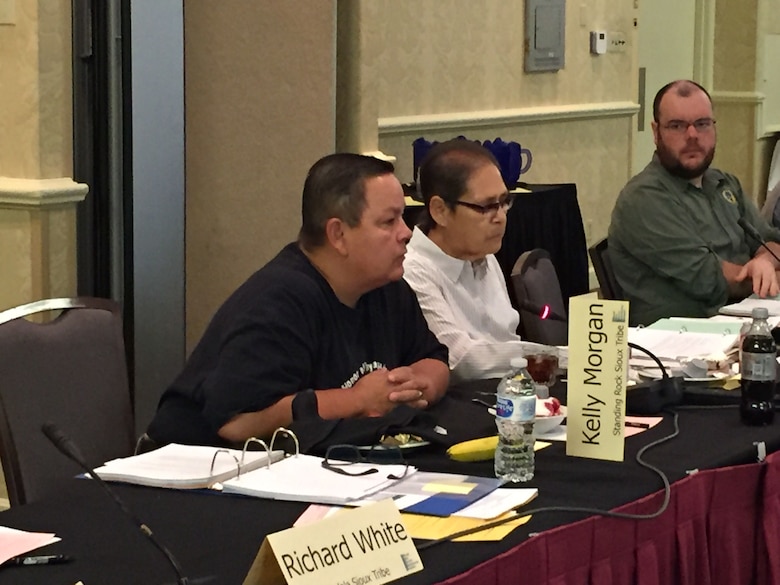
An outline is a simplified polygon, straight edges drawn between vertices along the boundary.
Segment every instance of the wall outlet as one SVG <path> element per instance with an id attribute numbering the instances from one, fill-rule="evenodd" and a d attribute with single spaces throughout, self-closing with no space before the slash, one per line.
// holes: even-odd
<path id="1" fill-rule="evenodd" d="M 623 52 L 627 51 L 628 47 L 628 43 L 626 39 L 626 34 L 622 32 L 609 32 L 608 37 L 607 48 L 608 52 Z"/>

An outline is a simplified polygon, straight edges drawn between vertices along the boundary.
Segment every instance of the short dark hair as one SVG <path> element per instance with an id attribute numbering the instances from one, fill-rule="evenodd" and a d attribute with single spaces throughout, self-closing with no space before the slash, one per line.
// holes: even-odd
<path id="1" fill-rule="evenodd" d="M 394 173 L 394 167 L 392 163 L 372 157 L 350 153 L 336 153 L 324 157 L 315 163 L 308 172 L 302 195 L 302 223 L 298 238 L 300 244 L 306 249 L 312 249 L 322 245 L 325 240 L 325 227 L 328 220 L 335 217 L 344 221 L 353 228 L 359 224 L 365 205 L 365 180 L 375 177 Z"/>
<path id="2" fill-rule="evenodd" d="M 418 190 L 425 204 L 425 210 L 421 213 L 418 226 L 425 234 L 435 227 L 435 223 L 430 213 L 430 200 L 436 194 L 451 207 L 455 208 L 455 202 L 465 194 L 468 188 L 468 181 L 475 171 L 490 163 L 500 170 L 500 166 L 492 153 L 477 142 L 461 138 L 458 138 L 434 145 L 425 156 L 420 166 L 418 176 Z"/>
<path id="3" fill-rule="evenodd" d="M 703 92 L 707 97 L 711 104 L 712 102 L 711 97 L 707 90 L 702 86 L 694 81 L 682 79 L 673 81 L 667 84 L 658 91 L 654 99 L 653 106 L 653 118 L 656 123 L 660 122 L 659 118 L 660 102 L 665 94 L 674 89 L 679 96 L 684 97 L 688 97 L 697 89 Z"/>

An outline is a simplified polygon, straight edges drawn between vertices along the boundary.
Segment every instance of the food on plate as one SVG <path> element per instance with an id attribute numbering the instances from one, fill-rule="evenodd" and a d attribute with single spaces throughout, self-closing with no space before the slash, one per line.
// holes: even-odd
<path id="1" fill-rule="evenodd" d="M 536 416 L 539 417 L 553 416 L 561 414 L 561 403 L 557 398 L 552 397 L 548 398 L 542 399 L 537 398 L 536 405 Z"/>

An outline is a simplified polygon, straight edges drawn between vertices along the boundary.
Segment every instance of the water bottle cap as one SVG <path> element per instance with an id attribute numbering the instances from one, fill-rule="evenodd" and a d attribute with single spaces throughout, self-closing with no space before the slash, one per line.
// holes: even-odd
<path id="1" fill-rule="evenodd" d="M 526 368 L 528 364 L 527 359 L 523 357 L 515 357 L 510 360 L 510 364 L 514 369 Z"/>
<path id="2" fill-rule="evenodd" d="M 752 318 L 757 319 L 755 318 L 762 319 L 767 319 L 769 315 L 768 309 L 765 307 L 753 307 L 751 314 Z"/>

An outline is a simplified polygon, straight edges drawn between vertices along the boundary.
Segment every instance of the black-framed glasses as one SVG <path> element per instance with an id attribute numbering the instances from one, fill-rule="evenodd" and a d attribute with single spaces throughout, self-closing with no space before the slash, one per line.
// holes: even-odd
<path id="1" fill-rule="evenodd" d="M 683 134 L 687 133 L 689 127 L 693 126 L 697 133 L 706 133 L 712 130 L 716 124 L 716 120 L 709 118 L 701 118 L 691 122 L 680 120 L 672 120 L 661 126 L 665 129 L 676 134 Z"/>
<path id="2" fill-rule="evenodd" d="M 511 208 L 514 202 L 514 196 L 507 195 L 496 202 L 487 204 L 480 204 L 459 200 L 454 201 L 454 204 L 463 206 L 478 212 L 483 215 L 490 215 L 495 216 L 500 209 L 508 212 Z"/>
<path id="3" fill-rule="evenodd" d="M 387 478 L 393 480 L 403 479 L 408 474 L 409 464 L 404 458 L 400 448 L 396 446 L 382 446 L 378 445 L 365 449 L 354 445 L 342 444 L 328 446 L 325 457 L 321 464 L 324 469 L 348 476 L 363 476 L 380 472 L 375 466 L 366 468 L 364 464 L 375 464 L 404 465 L 404 470 L 400 475 L 388 474 Z"/>

